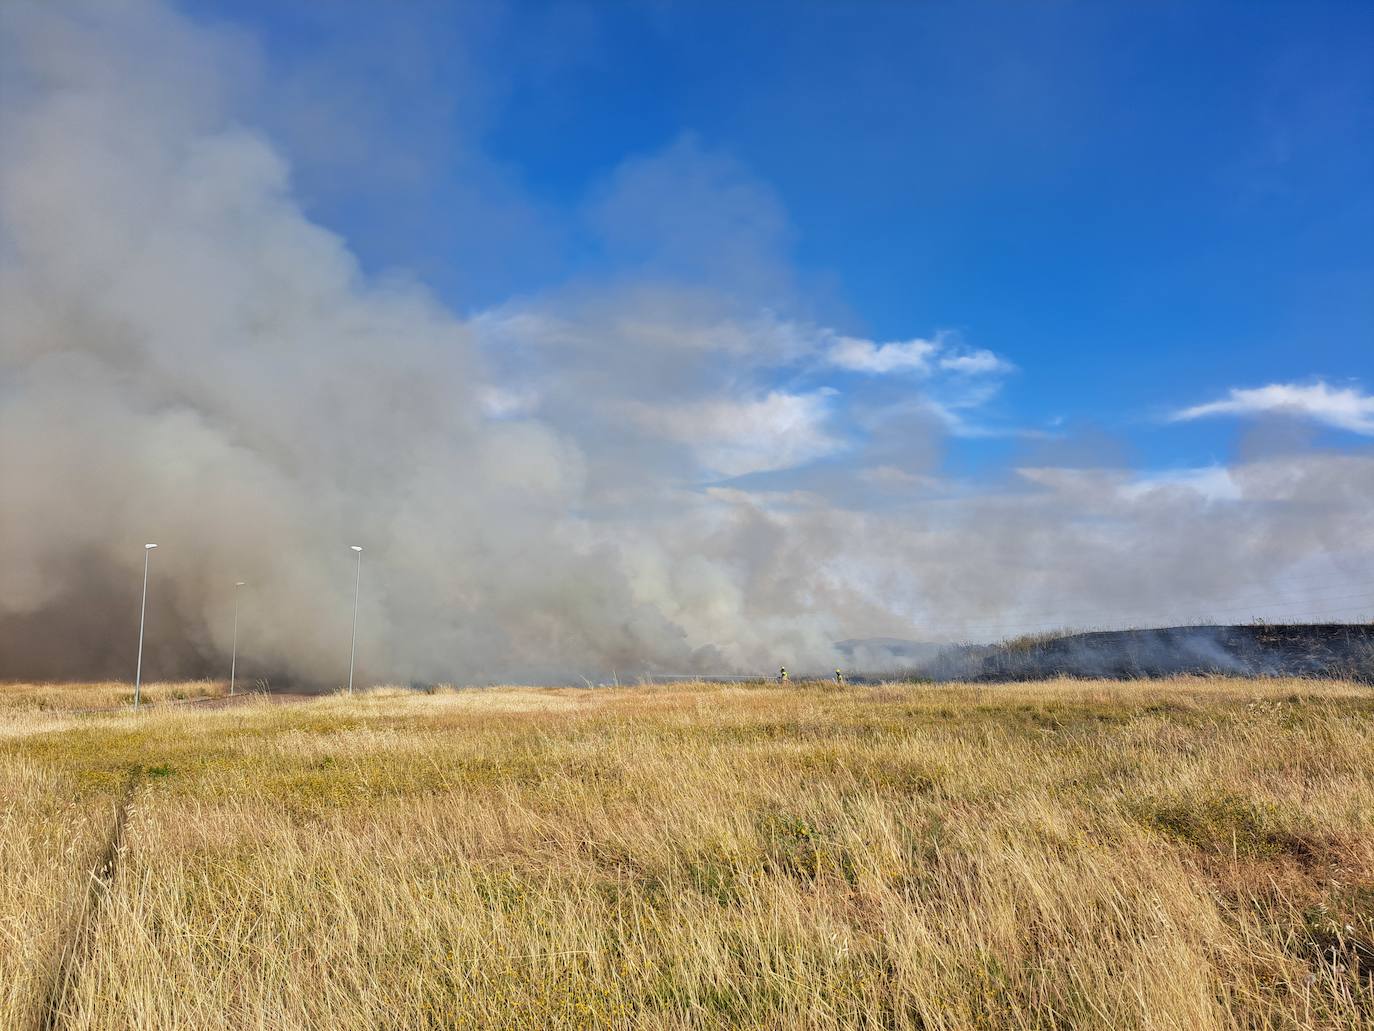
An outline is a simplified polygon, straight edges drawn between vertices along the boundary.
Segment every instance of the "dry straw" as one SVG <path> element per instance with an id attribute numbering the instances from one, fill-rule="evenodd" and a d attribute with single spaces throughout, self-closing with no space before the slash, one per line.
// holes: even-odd
<path id="1" fill-rule="evenodd" d="M 1354 1028 L 1374 1026 L 1374 702 L 1368 688 L 1334 682 L 1187 679 L 1153 683 L 1059 682 L 997 686 L 678 685 L 600 690 L 383 691 L 286 707 L 255 703 L 213 712 L 189 706 L 81 716 L 10 706 L 0 738 L 0 1027 L 31 1027 L 130 771 L 140 775 L 111 882 L 56 1019 L 65 1028 L 1100 1028 Z"/>

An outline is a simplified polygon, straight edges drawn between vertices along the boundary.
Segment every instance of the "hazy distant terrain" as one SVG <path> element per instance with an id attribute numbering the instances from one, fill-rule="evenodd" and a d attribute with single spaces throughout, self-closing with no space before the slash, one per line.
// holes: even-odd
<path id="1" fill-rule="evenodd" d="M 841 641 L 836 646 L 863 679 L 879 679 L 900 674 L 940 680 L 1029 680 L 1060 676 L 1122 678 L 1174 676 L 1184 674 L 1219 674 L 1245 676 L 1316 676 L 1374 680 L 1374 623 L 1310 624 L 1251 624 L 1235 625 L 1202 625 L 1121 630 L 1048 633 L 987 645 L 944 645 L 890 638 Z"/>
<path id="2" fill-rule="evenodd" d="M 1083 1028 L 1353 1028 L 1374 1026 L 1374 700 L 1369 686 L 1322 680 L 1178 678 L 1172 680 L 848 686 L 820 683 L 605 689 L 388 690 L 275 706 L 211 701 L 90 715 L 80 686 L 9 689 L 0 722 L 0 1026 L 84 1028 Z M 218 685 L 160 686 L 162 700 L 219 693 Z"/>
<path id="3" fill-rule="evenodd" d="M 1271 625 L 1261 623 L 1232 626 L 1191 626 L 1079 633 L 1041 639 L 1027 638 L 1000 646 L 978 661 L 977 676 L 989 679 L 1028 679 L 1067 675 L 1085 677 L 1154 677 L 1193 673 L 1256 676 L 1339 676 L 1374 681 L 1374 624 L 1329 624 Z"/>

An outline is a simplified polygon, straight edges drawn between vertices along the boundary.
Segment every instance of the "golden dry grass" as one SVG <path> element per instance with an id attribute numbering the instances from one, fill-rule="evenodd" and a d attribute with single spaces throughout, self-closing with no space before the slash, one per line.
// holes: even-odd
<path id="1" fill-rule="evenodd" d="M 109 891 L 95 895 L 95 935 L 63 998 L 59 1027 L 94 1028 L 1322 1028 L 1374 1028 L 1374 700 L 1368 687 L 1329 682 L 1186 679 L 1165 682 L 849 687 L 676 685 L 660 688 L 388 692 L 278 707 L 257 703 L 218 712 L 177 706 L 144 714 L 0 716 L 0 780 L 6 794 L 0 1027 L 31 1025 L 60 934 L 130 771 L 140 771 L 123 853 Z"/>
<path id="2" fill-rule="evenodd" d="M 61 949 L 63 934 L 82 898 L 90 861 L 106 828 L 110 811 L 97 799 L 82 797 L 71 772 L 21 757 L 7 757 L 0 765 L 0 1012 L 0 1028 L 24 1027 L 22 1019 L 46 991 L 51 973 L 51 960 Z"/>
<path id="3" fill-rule="evenodd" d="M 77 711 L 97 709 L 109 709 L 134 704 L 134 687 L 131 682 L 111 681 L 81 683 L 0 681 L 0 713 L 40 710 Z M 228 681 L 207 680 L 144 683 L 141 688 L 141 702 L 152 705 L 200 698 L 217 697 L 228 693 Z M 238 684 L 238 690 L 243 691 L 248 685 Z"/>

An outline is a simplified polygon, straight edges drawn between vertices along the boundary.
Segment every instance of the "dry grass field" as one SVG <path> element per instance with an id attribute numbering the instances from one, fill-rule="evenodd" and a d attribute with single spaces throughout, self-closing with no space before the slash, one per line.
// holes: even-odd
<path id="1" fill-rule="evenodd" d="M 0 1027 L 286 1029 L 439 1028 L 1374 1028 L 1374 691 L 1342 682 L 1184 679 L 1171 681 L 852 687 L 821 684 L 373 693 L 292 704 L 77 714 L 16 702 L 17 688 L 0 689 Z"/>
<path id="2" fill-rule="evenodd" d="M 114 708 L 133 704 L 134 686 L 130 682 L 105 681 L 92 683 L 16 682 L 0 682 L 0 714 L 48 710 L 72 712 Z M 145 682 L 141 688 L 141 703 L 152 705 L 223 696 L 228 693 L 228 681 L 199 680 L 174 682 Z M 238 691 L 248 690 L 252 686 L 239 683 Z"/>

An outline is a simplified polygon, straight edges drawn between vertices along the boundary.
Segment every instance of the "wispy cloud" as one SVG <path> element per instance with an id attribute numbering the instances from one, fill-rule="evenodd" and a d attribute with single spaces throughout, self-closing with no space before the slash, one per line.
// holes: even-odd
<path id="1" fill-rule="evenodd" d="M 942 370 L 972 375 L 1003 373 L 1013 371 L 1014 365 L 985 348 L 975 351 L 959 354 L 950 354 L 940 358 L 939 365 Z"/>
<path id="2" fill-rule="evenodd" d="M 831 364 L 847 370 L 879 375 L 894 372 L 929 373 L 933 357 L 939 352 L 939 345 L 934 341 L 918 338 L 903 342 L 889 342 L 880 344 L 866 339 L 838 335 L 829 350 L 828 359 Z"/>
<path id="3" fill-rule="evenodd" d="M 1337 389 L 1319 380 L 1309 385 L 1291 384 L 1274 384 L 1252 389 L 1231 389 L 1226 398 L 1181 410 L 1171 415 L 1174 422 L 1221 415 L 1285 414 L 1303 418 L 1363 435 L 1374 435 L 1374 396 L 1362 394 L 1355 388 Z"/>
<path id="4" fill-rule="evenodd" d="M 903 374 L 926 376 L 938 370 L 963 375 L 990 375 L 1012 371 L 1012 364 L 987 349 L 966 350 L 958 346 L 953 334 L 939 332 L 932 338 L 915 338 L 904 341 L 879 342 L 857 337 L 831 334 L 825 357 L 829 364 L 850 371 L 872 375 Z"/>

